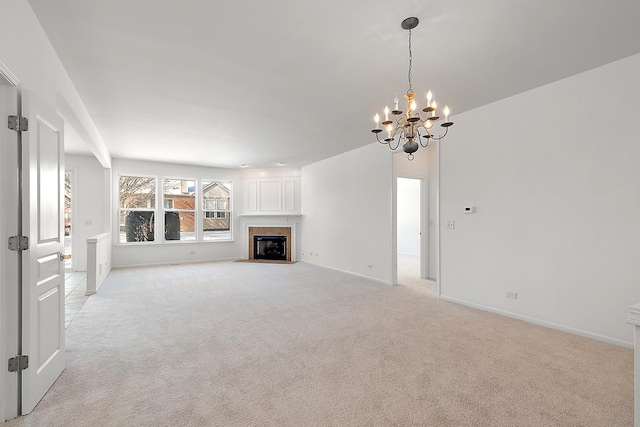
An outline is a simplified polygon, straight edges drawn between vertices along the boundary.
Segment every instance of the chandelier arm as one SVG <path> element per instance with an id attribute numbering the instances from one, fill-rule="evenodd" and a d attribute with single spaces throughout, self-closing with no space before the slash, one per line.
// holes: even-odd
<path id="1" fill-rule="evenodd" d="M 430 138 L 424 138 L 428 140 L 427 141 L 426 145 L 423 145 L 422 142 L 422 136 L 419 131 L 419 128 L 417 132 L 418 133 L 418 137 L 415 139 L 417 139 L 419 143 L 422 148 L 426 148 L 428 147 Z M 425 128 L 425 129 L 427 132 L 428 135 L 428 129 Z"/>
<path id="2" fill-rule="evenodd" d="M 391 150 L 395 150 L 399 147 L 400 143 L 400 139 L 399 137 L 395 147 L 394 148 L 390 142 L 395 141 L 395 137 L 398 130 L 398 128 L 396 128 L 393 133 L 390 141 L 380 140 L 378 136 L 378 133 L 375 134 L 376 138 L 376 139 L 379 143 L 384 145 L 388 145 Z"/>
<path id="3" fill-rule="evenodd" d="M 397 143 L 395 147 L 392 147 L 391 142 L 390 140 L 389 142 L 389 147 L 391 150 L 395 150 L 399 147 L 401 138 L 401 136 L 400 135 L 397 139 Z M 396 128 L 393 133 L 392 136 L 392 141 L 396 141 L 396 135 L 399 129 L 400 128 Z"/>
<path id="4" fill-rule="evenodd" d="M 445 133 L 442 135 L 438 137 L 432 137 L 432 139 L 436 139 L 434 140 L 438 141 L 442 139 L 447 135 L 448 131 L 448 127 L 446 128 L 445 129 Z"/>

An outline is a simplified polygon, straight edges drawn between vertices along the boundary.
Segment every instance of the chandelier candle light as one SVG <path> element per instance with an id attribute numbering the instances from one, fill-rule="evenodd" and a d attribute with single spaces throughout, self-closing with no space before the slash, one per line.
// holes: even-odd
<path id="1" fill-rule="evenodd" d="M 377 127 L 372 130 L 380 144 L 387 144 L 391 150 L 396 150 L 403 140 L 402 148 L 408 155 L 408 160 L 413 160 L 414 154 L 420 146 L 426 148 L 431 140 L 440 140 L 444 138 L 453 122 L 449 121 L 450 110 L 446 105 L 443 111 L 445 121 L 439 125 L 446 129 L 443 135 L 436 137 L 430 131 L 436 121 L 440 119 L 436 114 L 436 103 L 430 90 L 427 94 L 426 106 L 422 110 L 425 114 L 424 118 L 417 109 L 416 96 L 412 89 L 412 64 L 411 31 L 418 25 L 419 21 L 417 17 L 409 17 L 402 21 L 401 27 L 409 32 L 409 65 L 408 78 L 409 88 L 404 96 L 407 100 L 407 111 L 405 115 L 399 108 L 399 100 L 397 94 L 394 100 L 394 110 L 390 111 L 387 105 L 384 110 L 385 120 L 381 123 L 387 132 L 387 137 L 383 140 L 379 139 L 378 134 L 384 130 L 380 128 L 380 117 L 377 113 L 374 118 Z M 395 123 L 389 119 L 389 113 L 396 116 Z M 421 137 L 427 139 L 424 145 Z M 396 141 L 398 137 L 395 147 L 391 142 Z"/>

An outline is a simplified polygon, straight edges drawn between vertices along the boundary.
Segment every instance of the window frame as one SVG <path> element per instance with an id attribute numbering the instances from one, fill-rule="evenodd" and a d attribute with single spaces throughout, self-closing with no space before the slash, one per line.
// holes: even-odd
<path id="1" fill-rule="evenodd" d="M 234 190 L 233 180 L 209 179 L 204 178 L 200 180 L 199 190 L 201 198 L 201 202 L 199 204 L 202 221 L 199 231 L 201 232 L 203 242 L 226 242 L 234 240 L 234 231 L 232 210 L 233 206 Z M 229 237 L 224 239 L 205 239 L 205 219 L 214 220 L 227 220 L 229 228 Z M 218 183 L 228 188 L 229 192 L 228 201 L 224 198 L 220 198 L 204 199 L 204 182 L 209 184 Z M 226 202 L 227 208 L 223 210 L 217 209 L 219 201 Z M 207 202 L 212 201 L 215 209 L 207 209 Z M 226 217 L 218 217 L 222 212 Z M 211 214 L 214 216 L 208 217 L 207 215 Z"/>
<path id="2" fill-rule="evenodd" d="M 116 224 L 116 245 L 131 246 L 158 244 L 157 231 L 159 229 L 158 216 L 158 189 L 159 177 L 155 175 L 138 174 L 128 173 L 119 173 L 117 176 L 117 212 L 115 220 Z M 122 208 L 121 191 L 121 180 L 123 177 L 146 178 L 155 180 L 154 200 L 154 204 L 145 208 Z M 135 211 L 153 212 L 153 218 L 154 240 L 144 241 L 139 241 L 127 242 L 125 236 L 125 241 L 121 241 L 122 233 L 121 228 L 122 212 Z"/>
<path id="3" fill-rule="evenodd" d="M 148 174 L 118 172 L 116 176 L 116 201 L 117 205 L 115 223 L 116 236 L 115 241 L 115 246 L 137 246 L 177 244 L 221 243 L 234 241 L 234 219 L 233 214 L 234 180 L 228 179 L 189 178 Z M 155 180 L 155 192 L 154 196 L 155 204 L 147 208 L 121 208 L 120 181 L 122 177 L 148 178 Z M 120 224 L 122 212 L 132 210 L 153 211 L 154 241 L 129 242 L 121 240 Z M 193 181 L 195 186 L 195 195 L 194 210 L 182 209 L 175 209 L 175 201 L 172 208 L 164 208 L 164 180 L 174 180 Z M 194 240 L 165 240 L 165 215 L 166 211 L 186 212 L 194 214 Z M 211 211 L 216 218 L 205 218 L 207 210 L 204 209 L 203 186 L 204 182 L 209 183 L 217 182 L 229 188 L 228 206 L 226 210 L 220 211 L 215 209 Z M 226 219 L 229 223 L 228 238 L 210 239 L 205 238 L 204 219 Z M 224 213 L 227 218 L 217 218 L 218 213 Z M 157 237 L 160 232 L 162 237 Z"/>
<path id="4" fill-rule="evenodd" d="M 161 189 L 163 202 L 162 217 L 161 221 L 163 222 L 162 227 L 163 232 L 161 244 L 174 243 L 195 243 L 199 241 L 199 237 L 197 232 L 198 222 L 197 213 L 198 199 L 197 190 L 198 178 L 184 178 L 163 176 L 161 177 L 162 181 L 160 188 Z M 166 198 L 169 200 L 174 200 L 172 208 L 164 208 L 165 192 L 165 181 L 182 181 L 193 182 L 194 188 L 194 192 L 193 196 L 194 206 L 193 210 L 185 209 L 175 208 L 175 197 Z M 181 240 L 183 239 L 172 240 L 166 238 L 166 216 L 167 212 L 177 212 L 179 216 L 182 213 L 193 213 L 193 232 L 194 238 L 191 240 Z"/>

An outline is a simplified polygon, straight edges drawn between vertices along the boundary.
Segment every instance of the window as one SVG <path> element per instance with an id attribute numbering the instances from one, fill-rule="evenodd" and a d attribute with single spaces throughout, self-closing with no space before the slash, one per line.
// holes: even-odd
<path id="1" fill-rule="evenodd" d="M 161 178 L 150 176 L 119 175 L 119 203 L 117 215 L 118 219 L 119 233 L 117 243 L 122 244 L 137 244 L 152 242 L 158 243 L 227 241 L 232 239 L 231 226 L 232 222 L 231 207 L 231 198 L 232 182 L 174 178 Z M 165 231 L 156 239 L 156 229 Z"/>
<path id="2" fill-rule="evenodd" d="M 195 180 L 175 179 L 163 179 L 164 233 L 164 241 L 196 241 L 196 191 Z"/>
<path id="3" fill-rule="evenodd" d="M 207 241 L 216 240 L 231 240 L 231 183 L 227 182 L 213 181 L 202 181 L 203 217 L 203 240 Z"/>
<path id="4" fill-rule="evenodd" d="M 130 176 L 120 176 L 119 183 L 119 243 L 145 242 L 155 241 L 156 187 L 156 178 L 152 177 Z"/>

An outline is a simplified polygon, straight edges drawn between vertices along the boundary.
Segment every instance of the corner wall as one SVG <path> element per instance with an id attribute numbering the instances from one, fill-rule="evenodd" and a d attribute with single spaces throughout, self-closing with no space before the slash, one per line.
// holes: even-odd
<path id="1" fill-rule="evenodd" d="M 302 260 L 308 262 L 369 277 L 385 283 L 392 283 L 391 274 L 392 246 L 392 215 L 391 202 L 393 181 L 391 151 L 377 143 L 362 147 L 302 168 Z"/>
<path id="2" fill-rule="evenodd" d="M 627 347 L 633 344 L 633 330 L 626 322 L 629 305 L 640 301 L 640 142 L 640 84 L 640 54 L 595 69 L 456 116 L 456 125 L 441 147 L 441 290 L 443 298 L 472 305 Z M 463 214 L 463 207 L 470 204 L 478 208 L 475 214 Z M 455 230 L 446 229 L 446 220 L 455 220 Z M 506 291 L 517 292 L 517 299 L 506 299 Z"/>

